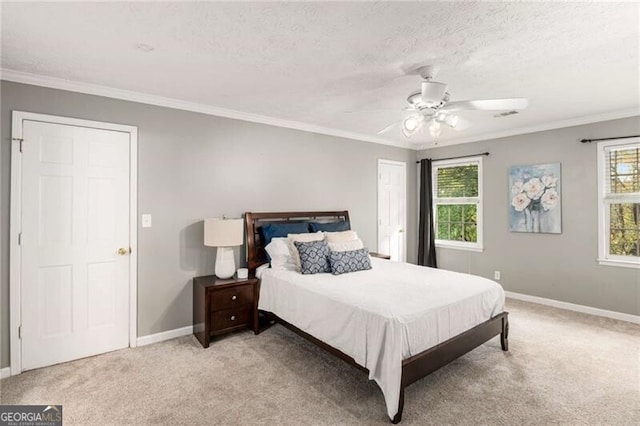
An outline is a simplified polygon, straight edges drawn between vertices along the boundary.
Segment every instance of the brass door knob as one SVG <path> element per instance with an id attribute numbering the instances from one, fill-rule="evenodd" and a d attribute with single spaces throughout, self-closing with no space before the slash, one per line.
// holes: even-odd
<path id="1" fill-rule="evenodd" d="M 117 254 L 122 256 L 127 254 L 128 252 L 128 250 L 124 248 L 119 248 L 117 252 Z"/>

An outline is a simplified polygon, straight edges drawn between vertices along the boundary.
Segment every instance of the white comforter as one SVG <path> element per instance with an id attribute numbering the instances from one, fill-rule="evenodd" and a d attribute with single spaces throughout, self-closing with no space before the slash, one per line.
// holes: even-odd
<path id="1" fill-rule="evenodd" d="M 267 269 L 262 271 L 259 309 L 271 312 L 309 334 L 353 357 L 356 362 L 369 370 L 369 378 L 376 381 L 383 391 L 389 416 L 393 418 L 397 414 L 403 360 L 445 341 L 481 323 L 502 312 L 504 308 L 504 291 L 500 285 L 482 277 L 373 258 L 371 270 L 335 276 L 328 274 L 303 275 L 294 271 Z"/>

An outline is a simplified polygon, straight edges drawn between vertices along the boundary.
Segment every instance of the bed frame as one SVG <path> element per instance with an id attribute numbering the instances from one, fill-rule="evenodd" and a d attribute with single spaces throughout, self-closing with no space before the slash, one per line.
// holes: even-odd
<path id="1" fill-rule="evenodd" d="M 411 384 L 437 370 L 498 335 L 501 337 L 501 347 L 503 351 L 508 351 L 508 334 L 509 330 L 508 313 L 503 312 L 465 332 L 407 359 L 403 360 L 402 367 L 401 387 L 397 414 L 391 419 L 391 423 L 398 424 L 401 420 L 404 404 L 404 389 Z M 330 222 L 340 220 L 350 221 L 348 211 L 326 211 L 322 212 L 293 212 L 245 213 L 245 221 L 247 237 L 248 267 L 251 274 L 255 273 L 257 267 L 267 262 L 260 231 L 262 225 L 268 223 L 290 223 L 314 220 L 322 222 Z M 271 312 L 263 312 L 267 317 L 291 330 L 320 347 L 359 369 L 368 373 L 367 369 L 357 364 L 352 357 L 327 344 L 281 319 Z"/>

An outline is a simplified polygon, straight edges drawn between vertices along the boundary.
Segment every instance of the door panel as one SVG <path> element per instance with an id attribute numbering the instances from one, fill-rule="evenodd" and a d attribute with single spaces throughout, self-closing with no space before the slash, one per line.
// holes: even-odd
<path id="1" fill-rule="evenodd" d="M 55 266 L 42 267 L 39 272 L 38 291 L 42 296 L 39 300 L 40 320 L 40 327 L 42 331 L 42 335 L 44 338 L 66 336 L 73 332 L 73 316 L 72 307 L 73 295 L 71 283 L 72 283 L 72 265 L 61 265 Z"/>
<path id="2" fill-rule="evenodd" d="M 22 321 L 22 369 L 27 370 L 122 348 L 129 346 L 129 255 L 120 256 L 117 252 L 119 247 L 129 248 L 129 182 L 129 133 L 23 120 L 22 184 L 21 307 Z"/>
<path id="3" fill-rule="evenodd" d="M 401 261 L 406 261 L 406 242 L 405 238 L 406 218 L 406 167 L 405 163 L 392 162 L 380 159 L 378 167 L 378 252 L 390 255 L 392 260 Z"/>
<path id="4" fill-rule="evenodd" d="M 38 188 L 40 209 L 39 214 L 39 221 L 40 229 L 38 234 L 40 246 L 44 246 L 58 244 L 70 244 L 72 240 L 72 227 L 71 227 L 73 200 L 73 178 L 69 176 L 45 176 L 39 176 L 39 183 Z"/>
<path id="5" fill-rule="evenodd" d="M 115 326 L 115 314 L 117 307 L 117 268 L 118 266 L 116 262 L 98 263 L 88 264 L 87 268 L 88 274 L 87 298 L 88 328 L 93 329 L 103 327 Z"/>

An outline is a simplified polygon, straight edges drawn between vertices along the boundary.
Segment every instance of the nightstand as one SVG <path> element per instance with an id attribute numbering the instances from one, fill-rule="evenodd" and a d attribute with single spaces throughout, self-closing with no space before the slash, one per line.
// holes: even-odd
<path id="1" fill-rule="evenodd" d="M 369 255 L 372 257 L 381 258 L 386 260 L 390 260 L 392 256 L 375 252 L 369 252 Z"/>
<path id="2" fill-rule="evenodd" d="M 209 347 L 212 337 L 248 328 L 253 330 L 258 335 L 258 298 L 259 290 L 257 278 L 251 277 L 244 279 L 220 279 L 213 275 L 209 276 L 195 277 L 193 281 L 193 322 L 194 334 L 205 348 Z"/>

